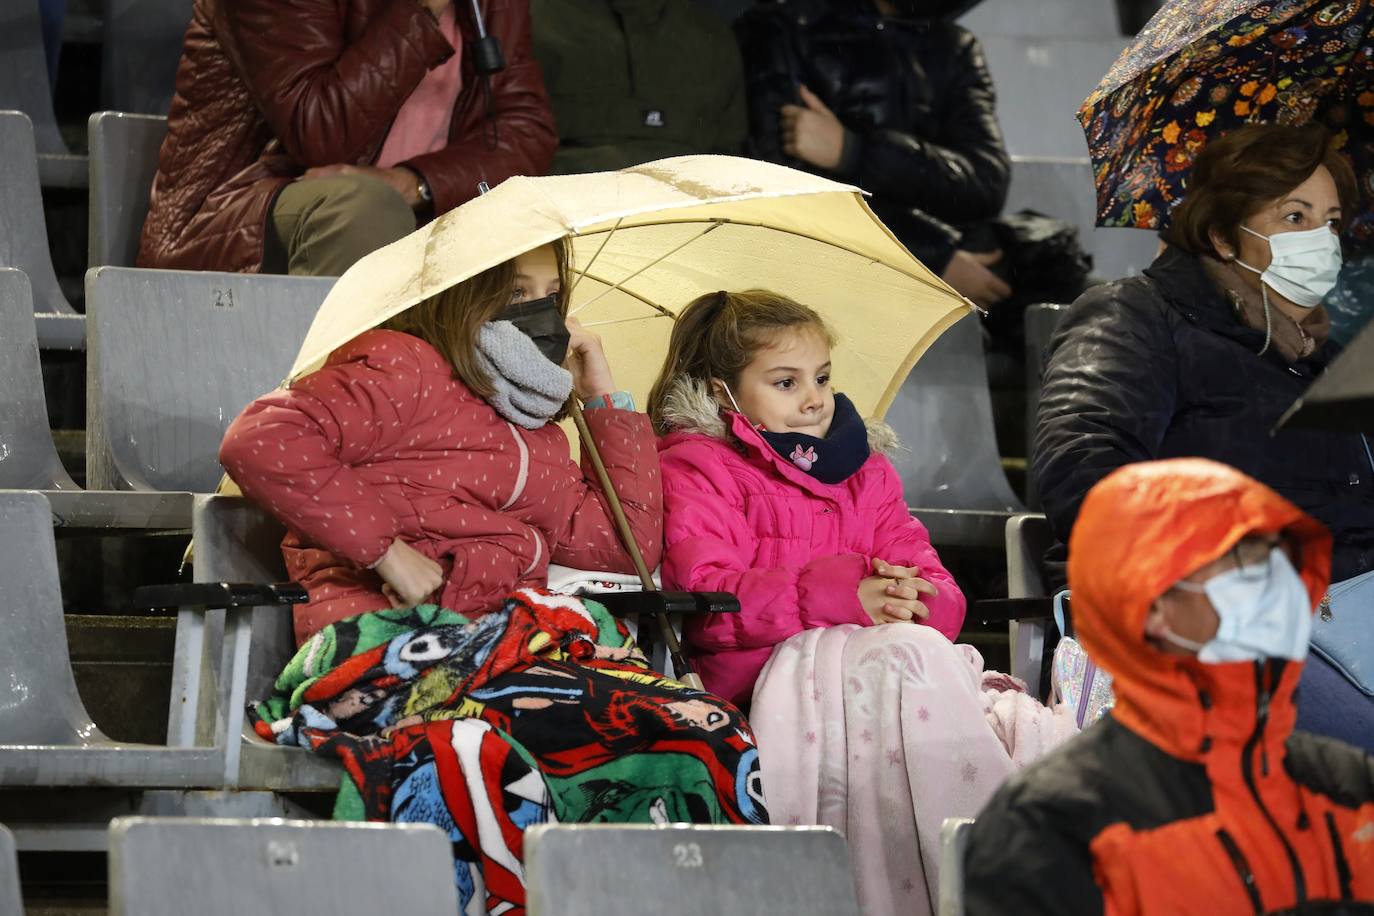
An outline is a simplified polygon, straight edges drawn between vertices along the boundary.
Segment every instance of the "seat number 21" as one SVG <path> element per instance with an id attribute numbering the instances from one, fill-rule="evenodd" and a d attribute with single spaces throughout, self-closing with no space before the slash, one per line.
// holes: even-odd
<path id="1" fill-rule="evenodd" d="M 697 842 L 676 844 L 673 848 L 674 861 L 677 868 L 687 869 L 703 868 L 702 850 Z"/>

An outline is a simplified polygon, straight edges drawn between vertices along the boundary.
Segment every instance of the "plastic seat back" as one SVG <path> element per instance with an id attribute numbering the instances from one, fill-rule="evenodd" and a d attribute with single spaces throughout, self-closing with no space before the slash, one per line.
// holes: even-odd
<path id="1" fill-rule="evenodd" d="M 124 112 L 166 116 L 169 109 L 186 31 L 192 16 L 192 0 L 104 0 L 102 55 L 102 104 L 108 109 Z"/>
<path id="2" fill-rule="evenodd" d="M 6 678 L 4 700 L 0 705 L 0 745 L 88 745 L 106 741 L 82 705 L 70 666 L 50 507 L 42 495 L 31 491 L 0 491 L 0 616 L 0 670 Z"/>
<path id="3" fill-rule="evenodd" d="M 87 476 L 91 488 L 210 492 L 223 474 L 216 457 L 226 427 L 249 402 L 273 389 L 285 378 L 308 328 L 334 279 L 101 267 L 88 271 L 86 280 L 88 319 Z"/>
<path id="4" fill-rule="evenodd" d="M 25 112 L 32 120 L 38 151 L 51 154 L 66 154 L 68 149 L 60 134 L 55 115 L 39 10 L 40 0 L 8 0 L 0 5 L 0 34 L 5 38 L 0 44 L 0 108 Z"/>
<path id="5" fill-rule="evenodd" d="M 0 267 L 0 488 L 19 489 L 77 489 L 61 462 L 52 440 L 43 388 L 29 279 L 21 270 Z"/>
<path id="6" fill-rule="evenodd" d="M 351 914 L 392 913 L 408 916 L 453 916 L 458 910 L 450 840 L 438 827 L 426 824 L 344 823 L 262 819 L 129 817 L 113 819 L 109 829 L 109 899 L 111 916 L 236 916 L 295 912 Z"/>
<path id="7" fill-rule="evenodd" d="M 106 111 L 92 114 L 88 123 L 90 154 L 89 266 L 135 266 L 143 223 L 148 211 L 150 191 L 157 171 L 159 151 L 167 129 L 166 117 Z"/>
<path id="8" fill-rule="evenodd" d="M 1100 278 L 1111 280 L 1139 274 L 1152 262 L 1158 250 L 1159 241 L 1155 232 L 1125 228 L 1096 227 L 1096 192 L 1091 167 L 1085 153 L 1080 151 L 1075 158 L 1057 158 L 1018 155 L 1013 157 L 1011 183 L 1004 211 L 1009 213 L 1029 209 L 1062 219 L 1078 228 L 1081 244 L 1094 258 L 1093 273 Z"/>
<path id="9" fill-rule="evenodd" d="M 1084 99 L 1094 90 L 1130 41 L 1121 36 L 1067 38 L 979 34 L 997 97 L 997 112 L 1008 151 L 1017 155 L 1085 157 L 1088 153 L 1084 133 L 1075 116 Z M 1041 16 L 1040 4 L 1023 4 L 1027 16 Z M 1097 5 L 1107 9 L 1106 2 Z"/>
<path id="10" fill-rule="evenodd" d="M 15 842 L 12 833 L 4 826 L 0 824 L 0 916 L 24 916 L 20 887 L 20 879 Z"/>
<path id="11" fill-rule="evenodd" d="M 1030 37 L 1034 36 L 1085 39 L 1118 37 L 1118 18 L 1111 3 L 1106 0 L 1037 0 L 1033 4 L 1020 0 L 983 0 L 959 20 L 959 24 L 981 38 L 994 35 Z"/>
<path id="12" fill-rule="evenodd" d="M 847 846 L 838 832 L 826 827 L 732 827 L 728 826 L 567 824 L 532 826 L 524 836 L 525 868 L 529 916 L 640 916 L 648 906 L 656 916 L 715 916 L 726 912 L 755 916 L 857 916 L 858 910 Z"/>
<path id="13" fill-rule="evenodd" d="M 0 111 L 0 267 L 13 267 L 25 271 L 33 286 L 34 308 L 37 312 L 74 314 L 74 310 L 60 290 L 50 256 L 39 179 L 33 124 L 26 114 L 16 111 Z M 8 10 L 12 4 L 0 4 L 0 9 Z M 0 23 L 7 14 L 0 11 Z M 30 0 L 19 0 L 20 7 Z"/>
<path id="14" fill-rule="evenodd" d="M 1002 470 L 996 442 L 981 331 L 977 315 L 968 315 L 951 326 L 922 356 L 902 386 L 885 419 L 899 435 L 903 449 L 891 457 L 901 477 L 908 504 L 918 508 L 1018 511 L 1021 507 Z"/>
<path id="15" fill-rule="evenodd" d="M 946 818 L 941 825 L 940 878 L 938 916 L 964 916 L 964 862 L 970 830 L 975 821 L 967 818 Z"/>

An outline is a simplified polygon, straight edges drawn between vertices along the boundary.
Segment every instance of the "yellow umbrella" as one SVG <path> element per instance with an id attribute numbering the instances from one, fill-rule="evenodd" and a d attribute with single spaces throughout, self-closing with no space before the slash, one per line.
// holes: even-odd
<path id="1" fill-rule="evenodd" d="M 790 296 L 820 312 L 839 337 L 833 353 L 835 381 L 865 417 L 883 415 L 912 365 L 932 342 L 971 305 L 915 259 L 867 207 L 859 189 L 777 165 L 733 157 L 689 155 L 613 172 L 536 178 L 516 177 L 358 262 L 333 287 L 309 329 L 288 379 L 317 370 L 334 349 L 421 301 L 527 251 L 565 237 L 571 241 L 574 284 L 569 312 L 599 333 L 617 382 L 643 404 L 662 364 L 675 315 L 699 295 L 723 289 L 764 288 Z M 655 587 L 575 404 L 573 417 L 645 589 Z M 687 666 L 664 614 L 657 614 L 662 635 L 680 672 Z M 691 674 L 683 681 L 701 687 Z"/>
<path id="2" fill-rule="evenodd" d="M 690 156 L 663 160 L 615 172 L 534 178 L 516 177 L 358 262 L 334 285 L 310 328 L 291 371 L 292 379 L 317 369 L 332 350 L 420 301 L 526 251 L 567 236 L 571 241 L 575 285 L 570 312 L 601 335 L 617 383 L 643 404 L 664 358 L 674 316 L 698 295 L 723 289 L 764 288 L 788 295 L 822 313 L 838 335 L 834 378 L 864 416 L 883 415 L 908 371 L 926 348 L 970 307 L 957 293 L 918 262 L 873 214 L 854 187 L 765 162 L 723 156 Z"/>

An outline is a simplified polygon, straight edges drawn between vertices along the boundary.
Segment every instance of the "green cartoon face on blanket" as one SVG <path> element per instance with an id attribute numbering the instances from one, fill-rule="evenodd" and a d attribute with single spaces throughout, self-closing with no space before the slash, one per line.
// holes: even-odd
<path id="1" fill-rule="evenodd" d="M 546 776 L 558 821 L 565 822 L 648 823 L 727 823 L 707 768 L 698 758 L 682 754 L 660 753 L 628 755 L 566 779 Z"/>

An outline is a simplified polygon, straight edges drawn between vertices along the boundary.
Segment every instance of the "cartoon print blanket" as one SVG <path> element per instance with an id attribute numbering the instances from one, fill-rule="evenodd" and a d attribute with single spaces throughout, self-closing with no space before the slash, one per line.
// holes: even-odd
<path id="1" fill-rule="evenodd" d="M 501 609 L 472 619 L 431 605 L 365 614 L 325 627 L 303 645 L 275 683 L 273 695 L 253 708 L 256 731 L 265 738 L 341 761 L 346 773 L 334 814 L 337 819 L 432 823 L 447 831 L 454 844 L 455 874 L 463 914 L 523 914 L 525 902 L 521 862 L 523 830 L 543 822 L 767 823 L 754 738 L 738 709 L 651 671 L 621 625 L 598 603 L 526 589 L 511 596 Z"/>

